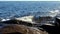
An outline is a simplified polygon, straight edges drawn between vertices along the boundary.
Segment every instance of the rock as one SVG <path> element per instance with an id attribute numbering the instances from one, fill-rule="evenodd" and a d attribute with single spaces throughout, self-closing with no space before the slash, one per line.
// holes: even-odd
<path id="1" fill-rule="evenodd" d="M 50 34 L 55 34 L 59 33 L 60 34 L 60 27 L 55 26 L 43 25 L 39 27 L 41 27 L 42 28 Z"/>
<path id="2" fill-rule="evenodd" d="M 43 31 L 33 27 L 29 27 L 27 26 L 14 24 L 15 25 L 7 25 L 2 28 L 0 28 L 0 32 L 3 34 L 11 33 L 15 33 L 26 34 L 49 34 L 45 31 Z"/>
<path id="3" fill-rule="evenodd" d="M 33 17 L 35 16 L 23 16 L 25 17 L 16 18 L 16 20 L 20 21 L 29 22 L 27 23 L 32 23 L 32 24 L 36 22 L 33 22 Z"/>
<path id="4" fill-rule="evenodd" d="M 23 16 L 25 17 L 16 18 L 17 22 L 21 24 L 21 23 L 25 24 L 26 22 L 26 25 L 29 24 L 32 26 L 33 24 L 33 26 L 38 25 L 36 26 L 46 25 L 55 26 L 51 23 L 54 23 L 53 18 L 49 16 L 40 17 L 40 16 L 35 17 L 33 16 Z"/>
<path id="5" fill-rule="evenodd" d="M 13 20 L 1 21 L 0 23 L 7 24 L 18 24 L 17 21 L 18 20 L 13 19 Z"/>
<path id="6" fill-rule="evenodd" d="M 33 20 L 38 23 L 42 23 L 48 21 L 52 21 L 54 19 L 50 16 L 36 16 L 38 17 L 34 17 Z"/>
<path id="7" fill-rule="evenodd" d="M 55 18 L 55 23 L 56 21 L 55 25 L 60 27 L 60 19 L 59 18 Z"/>

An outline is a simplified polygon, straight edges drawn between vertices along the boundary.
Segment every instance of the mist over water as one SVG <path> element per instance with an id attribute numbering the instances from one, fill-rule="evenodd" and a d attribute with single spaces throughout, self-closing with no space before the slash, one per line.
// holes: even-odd
<path id="1" fill-rule="evenodd" d="M 37 2 L 35 2 L 31 1 L 33 2 L 27 1 L 23 2 L 25 1 L 22 1 L 18 2 L 20 1 L 16 2 L 18 1 L 13 2 L 15 1 L 10 2 L 9 0 L 9 2 L 5 1 L 1 1 L 0 4 L 0 18 L 6 18 L 15 17 L 19 17 L 29 15 L 35 15 L 33 16 L 41 15 L 45 15 L 43 16 L 47 15 L 51 15 L 49 13 L 49 11 L 55 12 L 54 11 L 58 10 L 60 13 L 60 2 L 46 2 L 48 1 L 44 2 L 35 1 Z M 55 15 L 54 12 L 53 14 Z"/>

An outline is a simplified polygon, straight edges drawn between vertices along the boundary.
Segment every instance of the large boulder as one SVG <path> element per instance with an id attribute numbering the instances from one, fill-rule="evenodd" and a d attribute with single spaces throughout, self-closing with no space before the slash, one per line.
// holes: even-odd
<path id="1" fill-rule="evenodd" d="M 30 27 L 22 25 L 13 24 L 13 26 L 11 23 L 10 25 L 6 25 L 2 28 L 0 28 L 0 33 L 5 34 L 11 33 L 15 33 L 26 34 L 49 34 L 45 31 L 43 31 L 33 27 Z"/>

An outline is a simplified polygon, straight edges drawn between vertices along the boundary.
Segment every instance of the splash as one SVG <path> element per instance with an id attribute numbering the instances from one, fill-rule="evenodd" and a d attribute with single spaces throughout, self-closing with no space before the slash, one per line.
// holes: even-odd
<path id="1" fill-rule="evenodd" d="M 54 17 L 59 14 L 60 14 L 59 10 L 51 10 L 53 11 L 48 11 L 50 12 L 50 16 Z"/>

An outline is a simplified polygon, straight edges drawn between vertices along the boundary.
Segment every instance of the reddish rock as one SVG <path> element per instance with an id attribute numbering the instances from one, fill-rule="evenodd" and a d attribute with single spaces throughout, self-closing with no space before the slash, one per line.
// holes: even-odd
<path id="1" fill-rule="evenodd" d="M 0 32 L 3 34 L 11 33 L 15 33 L 26 34 L 49 34 L 45 31 L 43 31 L 33 27 L 23 26 L 25 25 L 20 25 L 14 24 L 16 25 L 9 25 L 5 26 L 2 28 L 0 28 Z"/>

